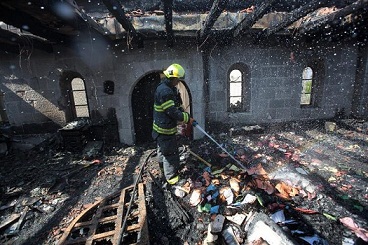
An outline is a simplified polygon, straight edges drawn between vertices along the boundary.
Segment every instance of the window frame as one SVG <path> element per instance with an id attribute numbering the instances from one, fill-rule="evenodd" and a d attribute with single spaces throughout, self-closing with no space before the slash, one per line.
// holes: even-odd
<path id="1" fill-rule="evenodd" d="M 236 113 L 249 112 L 250 108 L 251 91 L 250 88 L 250 75 L 249 68 L 246 64 L 242 63 L 237 63 L 230 66 L 230 67 L 227 73 L 227 105 L 227 111 L 232 113 Z M 233 97 L 239 97 L 237 96 L 231 96 L 230 92 L 230 86 L 232 82 L 230 76 L 231 72 L 235 70 L 239 70 L 241 74 L 242 79 L 240 83 L 241 83 L 241 107 L 239 108 L 234 108 L 231 106 L 230 99 Z"/>
<path id="2" fill-rule="evenodd" d="M 90 114 L 88 98 L 86 88 L 85 80 L 79 77 L 75 77 L 71 80 L 70 85 L 71 90 L 70 88 L 71 93 L 70 98 L 72 103 L 71 104 L 74 118 L 76 119 L 79 118 L 90 118 Z M 74 96 L 75 92 L 84 92 L 86 104 L 76 104 L 76 101 Z M 88 116 L 78 116 L 78 112 L 77 107 L 82 107 L 82 106 L 87 108 L 87 112 Z M 82 83 L 83 85 L 83 89 L 74 89 L 73 86 L 73 81 L 75 81 L 75 79 L 79 79 Z"/>
<path id="3" fill-rule="evenodd" d="M 60 77 L 59 83 L 62 97 L 59 102 L 63 109 L 65 113 L 65 118 L 66 122 L 70 122 L 74 121 L 78 119 L 77 114 L 75 108 L 75 104 L 73 96 L 73 92 L 71 82 L 76 78 L 83 80 L 86 95 L 88 111 L 89 117 L 91 117 L 91 111 L 89 107 L 89 102 L 87 88 L 85 80 L 78 72 L 67 70 L 68 71 L 63 71 L 63 72 Z"/>
<path id="4" fill-rule="evenodd" d="M 307 106 L 311 106 L 313 101 L 312 99 L 313 91 L 314 76 L 314 71 L 310 66 L 306 66 L 303 70 L 302 75 L 302 88 L 300 102 L 300 106 L 304 107 Z M 303 95 L 309 95 L 309 102 L 307 103 L 302 103 L 303 99 Z M 308 68 L 309 68 L 311 72 L 311 76 L 306 78 L 304 77 L 305 73 Z M 304 87 L 306 86 L 303 84 L 307 82 L 310 81 L 310 88 L 306 89 Z M 304 91 L 307 90 L 309 91 Z"/>
<path id="5" fill-rule="evenodd" d="M 311 68 L 312 72 L 312 80 L 310 104 L 301 104 L 301 96 L 303 91 L 302 86 L 302 84 L 299 85 L 301 85 L 301 89 L 299 92 L 299 102 L 300 108 L 317 108 L 321 105 L 321 101 L 323 97 L 323 89 L 322 91 L 323 86 L 325 70 L 324 61 L 321 59 L 316 59 L 307 63 L 302 70 L 301 83 L 304 83 L 303 82 L 303 73 L 306 68 Z"/>

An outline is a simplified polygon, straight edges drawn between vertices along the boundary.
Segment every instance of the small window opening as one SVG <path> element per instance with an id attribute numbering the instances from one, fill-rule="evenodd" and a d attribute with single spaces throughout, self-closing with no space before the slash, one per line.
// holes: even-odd
<path id="1" fill-rule="evenodd" d="M 107 81 L 104 81 L 104 93 L 111 95 L 114 94 L 114 82 L 109 80 L 105 80 Z"/>
<path id="2" fill-rule="evenodd" d="M 300 105 L 305 106 L 311 105 L 312 103 L 312 97 L 313 79 L 313 71 L 311 67 L 307 67 L 303 70 L 302 79 L 302 87 L 301 96 Z"/>
<path id="3" fill-rule="evenodd" d="M 235 69 L 230 72 L 230 85 L 229 89 L 230 93 L 229 95 L 230 103 L 230 110 L 233 111 L 238 111 L 242 110 L 243 106 L 242 95 L 243 83 L 242 85 L 243 80 L 241 71 Z"/>
<path id="4" fill-rule="evenodd" d="M 90 117 L 89 113 L 88 102 L 85 87 L 84 81 L 80 78 L 74 78 L 71 83 L 72 92 L 75 110 L 76 116 L 77 118 Z"/>
<path id="5" fill-rule="evenodd" d="M 228 81 L 227 86 L 227 110 L 232 113 L 245 112 L 250 111 L 251 93 L 250 74 L 248 66 L 242 63 L 234 63 L 228 71 L 227 76 Z"/>

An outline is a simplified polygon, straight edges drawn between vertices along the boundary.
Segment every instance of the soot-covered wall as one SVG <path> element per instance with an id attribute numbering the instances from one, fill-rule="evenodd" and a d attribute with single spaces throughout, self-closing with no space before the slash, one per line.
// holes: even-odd
<path id="1" fill-rule="evenodd" d="M 321 46 L 310 48 L 300 48 L 268 47 L 264 45 L 238 43 L 233 45 L 224 47 L 215 47 L 208 56 L 209 78 L 209 120 L 215 122 L 226 122 L 230 124 L 251 124 L 294 121 L 295 120 L 325 119 L 334 117 L 336 112 L 344 112 L 346 116 L 351 115 L 353 94 L 355 85 L 358 48 L 353 45 L 341 45 Z M 247 109 L 242 112 L 233 112 L 228 110 L 228 93 L 229 71 L 234 64 L 241 64 L 247 67 L 246 80 L 250 91 L 244 96 L 250 96 Z M 302 77 L 303 69 L 308 66 L 312 66 L 318 73 L 318 87 L 313 106 L 301 106 Z"/>
<path id="2" fill-rule="evenodd" d="M 107 119 L 113 110 L 116 118 L 120 143 L 135 144 L 135 132 L 132 112 L 134 105 L 131 98 L 136 84 L 142 77 L 153 72 L 161 71 L 173 63 L 179 63 L 185 68 L 187 85 L 191 94 L 193 115 L 199 123 L 204 124 L 203 85 L 203 69 L 201 52 L 196 49 L 195 43 L 179 43 L 172 48 L 168 48 L 165 41 L 147 41 L 143 48 L 131 50 L 125 47 L 112 48 L 103 43 L 95 44 L 91 46 L 90 42 L 80 43 L 74 48 L 55 46 L 52 54 L 35 50 L 27 57 L 12 53 L 4 53 L 0 66 L 0 88 L 3 93 L 3 99 L 10 125 L 20 134 L 39 133 L 48 128 L 51 133 L 67 124 L 72 118 L 67 111 L 70 102 L 64 85 L 74 78 L 79 78 L 84 80 L 90 114 L 94 121 Z M 114 83 L 114 91 L 106 92 L 106 81 Z M 154 107 L 150 103 L 147 107 Z"/>

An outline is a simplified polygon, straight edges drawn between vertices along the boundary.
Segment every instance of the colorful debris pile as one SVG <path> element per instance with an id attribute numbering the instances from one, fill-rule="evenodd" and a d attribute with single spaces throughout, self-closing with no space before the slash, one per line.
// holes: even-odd
<path id="1" fill-rule="evenodd" d="M 362 160 L 366 161 L 368 135 L 359 135 L 361 143 L 354 146 L 345 137 L 354 133 L 343 128 L 333 132 L 322 127 L 305 131 L 301 129 L 297 134 L 293 130 L 266 134 L 257 132 L 257 134 L 233 134 L 242 130 L 232 130 L 232 135 L 218 134 L 217 138 L 230 153 L 247 167 L 243 170 L 225 153 L 210 141 L 205 139 L 193 151 L 193 145 L 186 150 L 190 153 L 181 175 L 186 180 L 173 187 L 173 193 L 180 199 L 183 206 L 192 213 L 195 221 L 207 225 L 207 229 L 202 229 L 202 236 L 196 236 L 197 240 L 187 237 L 188 244 L 254 244 L 261 241 L 271 244 L 352 244 L 356 242 L 368 242 L 367 223 L 367 166 L 354 165 Z M 262 227 L 276 231 L 275 236 L 250 229 L 258 219 L 254 219 L 254 214 L 256 217 L 263 215 Z M 345 155 L 352 150 L 358 155 Z M 285 243 L 275 243 L 275 239 L 280 239 Z M 355 199 L 352 193 L 360 196 Z M 276 224 L 278 229 L 272 224 Z"/>
<path id="2" fill-rule="evenodd" d="M 228 153 L 206 138 L 196 141 L 184 140 L 181 155 L 183 165 L 180 182 L 171 188 L 163 188 L 163 177 L 156 159 L 147 157 L 155 148 L 154 144 L 138 147 L 116 146 L 108 147 L 97 142 L 89 145 L 91 150 L 79 153 L 64 151 L 58 142 L 49 143 L 26 152 L 12 153 L 3 158 L 0 167 L 1 190 L 0 209 L 0 244 L 56 244 L 71 230 L 71 225 L 96 203 L 130 186 L 138 179 L 145 192 L 147 225 L 150 244 L 337 244 L 350 245 L 367 243 L 368 230 L 368 175 L 368 139 L 366 122 L 357 120 L 336 121 L 333 130 L 326 128 L 324 122 L 298 123 L 265 127 L 251 126 L 232 128 L 227 132 L 210 132 Z M 86 238 L 93 234 L 84 229 L 80 236 Z M 112 244 L 105 240 L 99 244 Z M 143 167 L 143 177 L 138 177 Z M 234 163 L 233 157 L 242 164 Z M 94 156 L 101 151 L 103 155 Z"/>

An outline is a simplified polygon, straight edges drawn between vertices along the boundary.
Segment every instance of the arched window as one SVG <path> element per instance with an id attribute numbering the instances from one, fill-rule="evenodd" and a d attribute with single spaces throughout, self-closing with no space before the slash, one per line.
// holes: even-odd
<path id="1" fill-rule="evenodd" d="M 311 67 L 305 67 L 302 74 L 302 87 L 300 104 L 303 105 L 311 105 L 312 99 L 311 101 L 312 96 L 313 78 L 313 71 Z"/>
<path id="2" fill-rule="evenodd" d="M 78 118 L 87 117 L 91 116 L 89 114 L 88 102 L 85 87 L 84 81 L 80 78 L 74 78 L 71 83 L 72 94 L 73 100 L 75 115 Z"/>
<path id="3" fill-rule="evenodd" d="M 238 70 L 232 70 L 230 73 L 230 84 L 229 88 L 230 92 L 229 96 L 230 102 L 230 109 L 236 111 L 241 109 L 242 107 L 242 73 Z"/>
<path id="4" fill-rule="evenodd" d="M 324 64 L 323 60 L 317 59 L 308 63 L 303 70 L 302 75 L 300 101 L 300 105 L 302 108 L 317 107 L 319 106 L 323 97 L 324 70 Z"/>
<path id="5" fill-rule="evenodd" d="M 229 69 L 228 78 L 228 111 L 233 112 L 245 112 L 249 110 L 250 106 L 250 93 L 249 74 L 247 66 L 239 63 L 234 65 Z"/>

